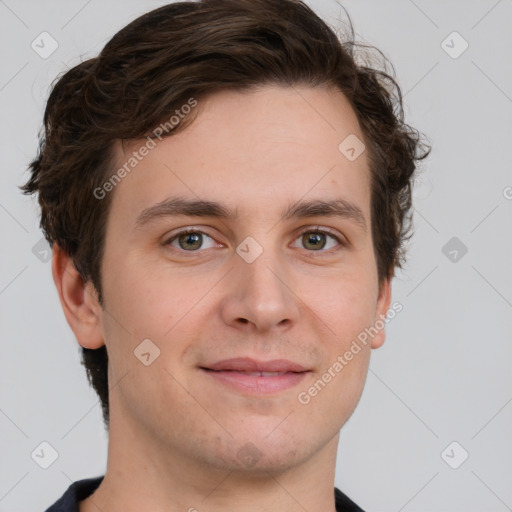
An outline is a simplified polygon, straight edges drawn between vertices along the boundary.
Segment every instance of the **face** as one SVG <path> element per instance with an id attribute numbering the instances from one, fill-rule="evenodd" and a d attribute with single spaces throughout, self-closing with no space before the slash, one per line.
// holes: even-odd
<path id="1" fill-rule="evenodd" d="M 371 351 L 384 341 L 383 331 L 346 357 L 358 335 L 384 315 L 389 305 L 389 282 L 379 289 L 370 227 L 370 177 L 366 152 L 351 162 L 338 148 L 349 134 L 364 140 L 355 115 L 342 93 L 333 90 L 266 86 L 249 93 L 222 92 L 198 103 L 196 120 L 183 131 L 159 141 L 115 187 L 106 229 L 105 250 L 101 268 L 104 304 L 98 324 L 109 354 L 111 391 L 111 430 L 129 435 L 156 453 L 225 469 L 279 471 L 307 461 L 334 440 L 358 403 L 365 381 Z M 116 149 L 119 168 L 147 139 Z M 337 215 L 325 208 L 325 203 L 338 201 Z M 324 207 L 296 208 L 322 201 Z M 209 202 L 187 207 L 188 202 Z"/>

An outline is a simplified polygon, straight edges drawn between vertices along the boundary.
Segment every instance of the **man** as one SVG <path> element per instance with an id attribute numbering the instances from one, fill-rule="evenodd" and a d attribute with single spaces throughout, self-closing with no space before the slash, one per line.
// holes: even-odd
<path id="1" fill-rule="evenodd" d="M 89 379 L 101 398 L 109 444 L 106 475 L 75 482 L 47 512 L 212 511 L 352 511 L 363 510 L 338 489 L 333 489 L 339 431 L 353 412 L 363 391 L 371 350 L 380 347 L 385 340 L 384 322 L 391 303 L 391 278 L 404 257 L 402 244 L 408 232 L 412 180 L 421 145 L 416 131 L 403 123 L 399 86 L 383 72 L 356 65 L 351 42 L 340 43 L 332 31 L 305 4 L 292 0 L 210 0 L 169 4 L 139 18 L 117 33 L 98 56 L 70 69 L 53 88 L 45 113 L 45 135 L 24 192 L 39 194 L 42 227 L 53 249 L 52 271 L 65 316 L 82 348 Z"/>

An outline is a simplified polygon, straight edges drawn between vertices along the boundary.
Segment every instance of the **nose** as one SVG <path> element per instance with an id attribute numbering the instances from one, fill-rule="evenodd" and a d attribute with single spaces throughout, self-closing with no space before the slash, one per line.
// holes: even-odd
<path id="1" fill-rule="evenodd" d="M 223 321 L 227 324 L 249 332 L 261 332 L 276 329 L 280 331 L 287 330 L 299 320 L 299 299 L 293 288 L 294 284 L 289 272 L 276 256 L 265 251 L 251 264 L 235 254 L 235 264 L 229 276 L 229 283 L 225 297 L 221 304 L 221 314 Z"/>

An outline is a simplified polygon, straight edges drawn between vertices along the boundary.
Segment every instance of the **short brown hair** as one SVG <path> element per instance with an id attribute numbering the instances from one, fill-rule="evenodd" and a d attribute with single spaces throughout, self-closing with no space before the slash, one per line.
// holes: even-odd
<path id="1" fill-rule="evenodd" d="M 145 136 L 191 97 L 200 100 L 217 91 L 229 89 L 241 91 L 266 84 L 321 86 L 334 86 L 345 95 L 357 115 L 368 151 L 371 176 L 371 224 L 379 281 L 393 276 L 395 267 L 401 267 L 405 259 L 404 241 L 411 236 L 412 180 L 417 161 L 428 155 L 430 148 L 422 142 L 420 134 L 404 122 L 400 87 L 385 66 L 381 71 L 357 60 L 359 48 L 376 50 L 355 42 L 349 15 L 350 36 L 343 40 L 303 2 L 296 0 L 203 0 L 172 3 L 152 11 L 131 22 L 111 39 L 97 57 L 84 61 L 63 74 L 52 89 L 44 114 L 44 128 L 37 157 L 30 164 L 31 177 L 21 188 L 26 194 L 37 193 L 41 210 L 41 227 L 49 243 L 57 242 L 70 256 L 85 281 L 91 280 L 102 304 L 100 265 L 103 253 L 106 221 L 112 193 L 98 201 L 93 192 L 112 175 L 112 147 L 115 140 L 127 141 Z M 90 382 L 100 397 L 106 429 L 109 423 L 107 353 L 105 346 L 95 350 L 82 348 L 84 365 Z M 194 119 L 188 116 L 166 135 L 185 128 Z"/>

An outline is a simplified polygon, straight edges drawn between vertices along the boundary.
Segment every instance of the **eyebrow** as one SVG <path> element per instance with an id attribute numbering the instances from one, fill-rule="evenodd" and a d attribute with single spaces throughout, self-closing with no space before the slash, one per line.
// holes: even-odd
<path id="1" fill-rule="evenodd" d="M 179 197 L 173 197 L 144 209 L 137 218 L 135 222 L 136 229 L 162 217 L 175 216 L 210 217 L 228 220 L 234 220 L 238 218 L 238 210 L 214 201 L 190 199 Z M 300 200 L 285 207 L 281 215 L 281 220 L 289 220 L 295 218 L 320 217 L 337 217 L 353 221 L 363 232 L 367 231 L 365 216 L 358 206 L 344 199 L 340 198 L 333 200 Z"/>

